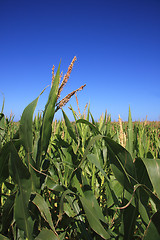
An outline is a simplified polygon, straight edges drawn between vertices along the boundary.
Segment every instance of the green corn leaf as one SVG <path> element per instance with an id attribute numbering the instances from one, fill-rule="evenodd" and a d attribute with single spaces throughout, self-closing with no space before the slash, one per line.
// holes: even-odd
<path id="1" fill-rule="evenodd" d="M 142 159 L 143 162 L 146 168 L 151 182 L 153 186 L 154 190 L 159 198 L 160 198 L 160 189 L 159 185 L 160 181 L 160 159 Z"/>
<path id="2" fill-rule="evenodd" d="M 36 146 L 38 145 L 38 142 L 35 141 L 36 144 L 33 150 L 33 116 L 35 109 L 37 105 L 38 100 L 40 96 L 44 91 L 46 89 L 44 89 L 39 96 L 24 109 L 20 122 L 19 133 L 19 135 L 25 150 L 26 150 L 26 154 L 25 161 L 28 167 L 31 174 L 32 186 L 32 191 L 35 191 L 36 188 L 39 188 L 39 182 L 38 177 L 37 177 L 35 172 L 31 166 L 35 167 L 35 163 L 33 159 L 34 158 L 35 160 L 35 154 L 36 156 L 35 150 L 37 150 Z"/>
<path id="3" fill-rule="evenodd" d="M 135 163 L 137 178 L 137 179 L 140 184 L 144 184 L 147 187 L 152 191 L 153 191 L 153 187 L 148 174 L 147 171 L 147 170 L 141 158 L 136 158 Z M 149 194 L 142 188 L 140 188 L 139 191 L 139 212 L 143 220 L 147 225 L 149 221 L 148 204 L 149 198 Z"/>
<path id="4" fill-rule="evenodd" d="M 96 135 L 98 136 L 94 136 L 89 142 L 84 152 L 83 157 L 78 167 L 80 167 L 84 162 L 87 156 L 90 152 L 91 147 L 92 148 L 96 141 L 97 141 L 103 138 L 103 136 L 101 135 Z"/>
<path id="5" fill-rule="evenodd" d="M 81 181 L 78 179 L 82 177 L 79 175 L 81 175 L 80 171 L 82 170 L 78 169 L 80 170 L 77 170 L 75 175 L 72 176 L 71 183 L 72 187 L 76 188 L 77 189 L 77 193 L 78 191 L 80 195 L 83 196 L 84 195 L 81 187 L 82 185 L 81 186 Z"/>
<path id="6" fill-rule="evenodd" d="M 86 120 L 89 121 L 90 111 L 90 103 L 89 101 L 88 106 L 87 115 Z"/>
<path id="7" fill-rule="evenodd" d="M 123 239 L 128 240 L 133 239 L 133 237 L 136 225 L 136 221 L 138 214 L 137 199 L 135 198 L 134 197 L 132 201 L 128 206 L 123 209 L 122 216 L 123 222 L 122 220 L 123 235 Z M 125 191 L 123 204 L 127 204 L 130 200 L 132 196 L 131 195 L 129 192 Z"/>
<path id="8" fill-rule="evenodd" d="M 95 125 L 96 125 L 95 121 L 92 114 L 91 113 L 90 111 L 90 115 L 92 120 L 92 124 Z"/>
<path id="9" fill-rule="evenodd" d="M 110 114 L 107 118 L 106 130 L 106 134 L 107 136 L 111 136 L 112 135 L 112 131 L 111 120 L 111 116 Z"/>
<path id="10" fill-rule="evenodd" d="M 72 112 L 73 116 L 75 120 L 75 123 L 77 121 L 77 117 L 74 110 L 73 109 L 71 105 L 70 104 L 70 108 Z M 82 135 L 81 132 L 82 134 L 82 129 L 81 129 L 80 125 L 76 125 L 77 127 L 77 129 L 79 136 L 83 136 Z"/>
<path id="11" fill-rule="evenodd" d="M 13 142 L 11 142 L 10 147 L 11 147 L 10 150 L 11 156 L 9 162 L 9 170 L 12 177 L 14 181 L 18 184 L 20 184 L 20 180 L 23 179 L 28 179 L 26 180 L 30 179 L 30 174 L 27 167 L 24 165 L 20 157 L 19 156 L 17 151 L 15 147 Z"/>
<path id="12" fill-rule="evenodd" d="M 32 128 L 33 114 L 35 110 L 39 97 L 37 97 L 34 101 L 29 104 L 24 110 L 20 121 L 19 134 L 22 141 L 22 143 L 25 149 L 28 153 L 30 153 L 32 152 L 33 138 Z"/>
<path id="13" fill-rule="evenodd" d="M 59 219 L 61 219 L 63 214 L 64 208 L 64 200 L 67 194 L 75 194 L 70 190 L 68 189 L 64 191 L 61 197 L 60 203 L 59 214 Z"/>
<path id="14" fill-rule="evenodd" d="M 107 174 L 105 172 L 101 166 L 99 161 L 98 160 L 96 155 L 94 154 L 88 154 L 87 157 L 88 160 L 98 168 L 106 179 L 108 180 Z"/>
<path id="15" fill-rule="evenodd" d="M 59 219 L 61 219 L 64 211 L 64 201 L 66 198 L 71 207 L 74 212 L 74 214 L 75 212 L 77 216 L 79 216 L 80 220 L 83 221 L 81 216 L 78 214 L 80 214 L 80 208 L 76 200 L 74 199 L 76 199 L 75 196 L 76 194 L 69 189 L 68 189 L 64 191 L 61 197 L 60 204 Z"/>
<path id="16" fill-rule="evenodd" d="M 145 159 L 137 158 L 136 159 L 134 164 L 136 168 L 137 179 L 140 184 L 144 184 L 146 186 L 152 191 L 153 191 L 153 187 L 151 181 L 151 180 L 147 171 L 147 169 L 144 162 L 145 162 Z"/>
<path id="17" fill-rule="evenodd" d="M 61 240 L 61 237 L 60 239 L 57 235 L 56 236 L 54 232 L 48 229 L 44 229 L 46 228 L 42 229 L 38 236 L 34 239 L 37 240 Z"/>
<path id="18" fill-rule="evenodd" d="M 65 239 L 66 231 L 63 232 L 58 235 L 59 239 L 60 240 L 64 240 Z M 88 238 L 87 240 L 89 240 Z"/>
<path id="19" fill-rule="evenodd" d="M 60 219 L 61 221 L 63 213 L 65 210 L 67 211 L 66 214 L 70 212 L 71 214 L 76 215 L 75 219 L 79 220 L 78 221 L 77 223 L 81 231 L 82 236 L 84 240 L 92 240 L 92 239 L 89 233 L 86 229 L 85 225 L 84 220 L 80 214 L 81 210 L 78 203 L 76 199 L 76 194 L 70 190 L 68 189 L 62 194 L 60 202 L 59 221 Z M 65 198 L 68 202 L 67 207 L 64 201 Z"/>
<path id="20" fill-rule="evenodd" d="M 8 240 L 10 239 L 4 236 L 5 235 L 0 234 L 0 240 Z"/>
<path id="21" fill-rule="evenodd" d="M 0 113 L 0 150 L 2 146 L 2 142 L 4 139 L 6 128 L 6 124 L 5 115 L 2 113 Z"/>
<path id="22" fill-rule="evenodd" d="M 149 209 L 147 209 L 148 205 L 149 204 L 144 205 L 146 204 L 142 204 L 142 203 L 139 198 L 138 206 L 138 210 L 140 214 L 141 217 L 146 225 L 148 225 L 150 218 L 149 220 L 149 215 L 147 210 Z M 149 195 L 148 196 L 149 198 Z"/>
<path id="23" fill-rule="evenodd" d="M 89 131 L 91 128 L 92 133 L 93 131 L 95 135 L 100 134 L 101 134 L 96 126 L 88 121 L 89 120 L 81 119 L 80 119 L 76 121 L 76 123 L 80 123 L 81 124 L 77 124 L 77 126 L 82 125 L 80 135 L 82 139 L 82 145 L 84 149 L 85 147 L 86 140 L 87 138 L 87 134 L 91 132 Z M 86 117 L 89 119 L 89 116 Z M 83 126 L 84 123 L 86 126 Z"/>
<path id="24" fill-rule="evenodd" d="M 49 95 L 47 103 L 46 103 L 42 121 L 42 124 L 40 132 L 40 137 L 38 145 L 37 158 L 37 165 L 38 169 L 39 169 L 41 162 L 41 158 L 43 153 L 43 151 L 46 155 L 48 147 L 51 135 L 52 129 L 52 122 L 54 117 L 55 111 L 55 106 L 57 99 L 59 83 L 60 69 L 60 63 L 54 80 L 54 81 L 51 89 Z"/>
<path id="25" fill-rule="evenodd" d="M 72 157 L 74 157 L 73 152 L 70 152 L 69 149 L 64 148 L 60 149 L 62 150 L 62 154 L 60 151 L 61 158 L 63 163 L 64 169 L 64 171 L 63 180 L 66 186 L 68 185 L 70 181 L 71 173 L 73 171 L 74 167 L 72 160 Z"/>
<path id="26" fill-rule="evenodd" d="M 79 166 L 83 163 L 89 153 L 89 151 L 91 147 L 95 142 L 96 141 L 102 138 L 104 138 L 108 148 L 108 153 L 110 160 L 111 165 L 113 172 L 115 175 L 117 179 L 128 191 L 132 192 L 133 191 L 134 183 L 133 185 L 131 178 L 130 179 L 129 174 L 133 179 L 133 183 L 134 181 L 135 178 L 136 180 L 135 167 L 133 161 L 130 154 L 128 153 L 126 149 L 125 149 L 120 145 L 111 139 L 105 136 L 99 135 L 97 135 L 91 139 L 85 151 L 81 162 Z M 95 126 L 87 121 L 83 119 L 81 119 L 76 122 L 82 122 L 88 125 L 98 133 L 100 133 L 99 132 Z"/>
<path id="27" fill-rule="evenodd" d="M 65 188 L 61 185 L 57 184 L 52 180 L 49 178 L 47 178 L 46 182 L 46 186 L 51 190 L 59 192 L 61 192 L 65 191 Z"/>
<path id="28" fill-rule="evenodd" d="M 93 204 L 89 199 L 87 199 L 84 197 L 80 197 L 81 202 L 85 212 L 87 218 L 90 226 L 94 231 L 104 239 L 111 239 L 111 237 L 109 233 L 105 229 L 101 223 L 100 220 L 97 215 L 96 206 L 94 206 L 94 202 Z"/>
<path id="29" fill-rule="evenodd" d="M 27 201 L 25 191 L 26 193 L 28 189 L 27 186 L 26 181 L 23 181 L 21 184 L 23 188 L 23 192 L 17 193 L 15 201 L 14 212 L 14 218 L 16 222 L 17 226 L 20 230 L 23 230 L 25 234 L 28 239 L 33 239 L 32 233 L 33 231 L 33 227 L 34 223 L 29 213 L 28 207 L 28 203 Z M 24 185 L 27 188 L 26 190 L 24 187 Z"/>
<path id="30" fill-rule="evenodd" d="M 82 174 L 82 183 L 83 197 L 80 197 L 81 202 L 83 206 L 86 216 L 91 227 L 95 232 L 105 239 L 110 239 L 112 235 L 112 237 L 116 237 L 116 235 L 112 233 L 110 229 L 108 228 L 108 224 L 107 220 L 104 216 L 102 212 L 102 210 L 98 203 L 98 202 L 91 188 L 88 184 L 87 180 Z M 102 222 L 106 227 L 106 229 L 103 227 Z M 110 235 L 110 238 L 109 237 Z"/>
<path id="31" fill-rule="evenodd" d="M 9 142 L 7 143 L 6 143 L 0 151 L 0 183 L 2 183 L 7 177 L 8 179 L 9 174 L 8 165 L 9 157 L 10 147 L 11 143 Z"/>
<path id="32" fill-rule="evenodd" d="M 6 200 L 5 204 L 3 206 L 3 214 L 1 218 L 2 220 L 2 230 L 1 232 L 2 234 L 6 232 L 9 227 L 11 226 L 13 219 L 13 211 L 15 200 L 15 193 L 14 195 L 10 195 Z"/>
<path id="33" fill-rule="evenodd" d="M 133 127 L 131 113 L 130 107 L 129 105 L 129 109 L 128 124 L 128 134 L 127 149 L 128 151 L 131 155 L 133 158 Z"/>
<path id="34" fill-rule="evenodd" d="M 9 162 L 9 170 L 12 177 L 15 183 L 17 183 L 19 189 L 16 195 L 14 210 L 14 216 L 17 226 L 19 229 L 24 231 L 26 236 L 28 239 L 32 239 L 33 222 L 30 216 L 28 208 L 28 205 L 31 193 L 31 183 L 30 174 L 27 168 L 23 163 L 19 156 L 15 147 L 13 143 L 11 143 L 11 154 Z"/>
<path id="35" fill-rule="evenodd" d="M 99 131 L 102 132 L 105 130 L 106 126 L 107 116 L 107 112 L 105 112 L 105 116 L 104 116 L 102 120 L 101 118 L 101 124 L 99 124 Z"/>
<path id="36" fill-rule="evenodd" d="M 104 135 L 104 139 L 107 145 L 108 149 L 108 154 L 111 166 L 111 167 L 116 178 L 126 190 L 132 193 L 133 191 L 134 186 L 136 177 L 135 167 L 132 160 L 131 156 L 127 150 L 122 147 L 122 146 L 111 139 L 105 136 Z M 131 179 L 130 177 L 131 175 Z"/>
<path id="37" fill-rule="evenodd" d="M 5 99 L 4 94 L 2 92 L 3 98 L 3 102 L 1 112 L 2 114 L 4 109 Z"/>
<path id="38" fill-rule="evenodd" d="M 72 213 L 76 214 L 75 217 L 76 220 L 78 220 L 77 223 L 79 228 L 81 232 L 82 239 L 87 240 L 92 240 L 91 236 L 89 232 L 90 231 L 87 231 L 85 224 L 84 219 L 81 215 L 80 212 L 81 214 L 81 209 L 78 202 L 75 197 L 75 196 L 71 195 L 73 196 L 66 195 L 65 197 L 69 204 L 68 205 L 68 206 L 72 212 Z M 65 206 L 64 211 L 66 208 Z M 67 204 L 63 205 L 66 206 L 66 205 Z M 68 211 L 68 208 L 67 209 Z"/>
<path id="39" fill-rule="evenodd" d="M 115 206 L 119 206 L 120 202 L 119 204 L 119 200 L 121 197 L 123 192 L 123 188 L 115 178 L 114 176 L 110 176 L 110 180 L 104 182 L 105 188 L 106 197 L 108 209 L 109 208 L 114 204 Z"/>
<path id="40" fill-rule="evenodd" d="M 92 211 L 94 212 L 98 219 L 99 219 L 105 223 L 107 224 L 107 222 L 98 203 L 96 198 L 95 197 L 93 193 L 93 191 L 92 191 L 90 186 L 84 183 L 83 184 L 83 192 L 85 199 L 89 200 L 93 210 Z M 85 178 L 85 182 L 87 182 L 86 180 Z M 84 178 L 83 179 L 84 181 Z"/>
<path id="41" fill-rule="evenodd" d="M 10 153 L 12 151 L 12 147 L 13 143 L 12 142 L 9 142 L 5 143 L 5 144 L 0 151 L 0 183 L 1 183 L 6 180 L 9 176 L 9 172 L 8 165 Z M 19 149 L 19 147 L 21 143 L 21 141 L 20 140 L 16 140 L 15 142 L 14 140 L 14 145 L 16 149 Z"/>
<path id="42" fill-rule="evenodd" d="M 49 208 L 46 202 L 42 196 L 36 193 L 34 200 L 33 198 L 33 203 L 36 205 L 40 212 L 42 217 L 44 218 L 46 222 L 48 222 L 49 225 L 54 232 L 55 232 L 55 230 L 51 216 L 51 214 L 49 210 Z"/>
<path id="43" fill-rule="evenodd" d="M 72 125 L 67 116 L 63 110 L 62 108 L 63 118 L 64 116 L 65 123 L 67 127 L 68 132 L 70 136 L 75 142 L 77 144 L 78 144 L 77 139 L 77 137 L 73 130 L 73 129 Z"/>
<path id="44" fill-rule="evenodd" d="M 136 184 L 135 187 L 135 189 L 142 188 L 146 191 L 149 196 L 153 201 L 155 205 L 156 208 L 154 209 L 160 210 L 160 199 L 157 195 L 157 194 L 150 190 L 146 185 L 142 184 Z"/>
<path id="45" fill-rule="evenodd" d="M 83 123 L 87 125 L 97 134 L 101 134 L 98 129 L 95 125 L 93 122 L 93 124 L 88 121 L 84 119 L 80 119 L 75 122 L 77 123 Z"/>
<path id="46" fill-rule="evenodd" d="M 143 240 L 152 240 L 150 239 L 159 240 L 160 238 L 160 223 L 159 225 L 160 221 L 160 213 L 159 211 L 155 213 L 150 220 L 150 221 L 147 227 L 143 237 Z"/>
<path id="47" fill-rule="evenodd" d="M 72 112 L 73 116 L 75 120 L 76 121 L 77 121 L 77 117 L 76 114 L 71 105 L 70 104 L 70 109 Z"/>

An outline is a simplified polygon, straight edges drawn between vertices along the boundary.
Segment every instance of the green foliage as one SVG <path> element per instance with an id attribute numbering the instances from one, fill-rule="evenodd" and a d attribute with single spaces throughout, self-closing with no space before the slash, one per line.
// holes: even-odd
<path id="1" fill-rule="evenodd" d="M 60 64 L 59 66 L 43 114 L 38 114 L 33 121 L 33 116 L 39 97 L 27 106 L 23 112 L 19 125 L 13 125 L 13 119 L 7 120 L 2 112 L 0 116 L 0 221 L 0 239 L 34 239 L 38 240 L 49 239 L 84 239 L 88 240 L 103 239 L 123 239 L 127 240 L 136 239 L 160 239 L 159 221 L 160 217 L 160 192 L 159 188 L 160 176 L 160 156 L 159 132 L 159 128 L 148 124 L 132 123 L 130 107 L 128 123 L 123 123 L 121 134 L 126 137 L 126 149 L 119 144 L 120 131 L 118 123 L 111 123 L 111 116 L 102 115 L 99 122 L 95 121 L 88 106 L 88 114 L 77 115 L 71 106 L 75 122 L 70 122 L 63 109 L 63 121 L 53 121 L 57 100 L 59 86 Z"/>

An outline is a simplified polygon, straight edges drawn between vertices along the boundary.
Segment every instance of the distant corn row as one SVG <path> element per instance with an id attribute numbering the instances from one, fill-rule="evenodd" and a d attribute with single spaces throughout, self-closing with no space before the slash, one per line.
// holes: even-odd
<path id="1" fill-rule="evenodd" d="M 139 157 L 143 158 L 148 156 L 154 158 L 160 158 L 160 121 L 150 121 L 144 120 L 146 121 L 137 121 L 132 123 L 133 139 L 133 147 L 134 157 Z M 118 121 L 111 122 L 111 115 L 107 116 L 103 114 L 99 118 L 98 122 L 93 119 L 90 122 L 94 123 L 101 132 L 105 135 L 109 136 L 117 142 L 127 149 L 128 135 L 128 122 L 122 122 L 120 115 Z M 6 142 L 10 140 L 16 132 L 19 126 L 19 122 L 13 122 L 14 119 L 11 115 L 10 119 L 6 118 L 2 127 L 2 121 L 1 124 L 1 144 Z M 70 141 L 70 136 L 66 131 L 66 127 L 64 119 L 60 120 L 54 120 L 52 123 L 52 136 L 55 136 L 55 134 L 60 134 L 64 140 L 64 135 L 66 141 Z M 35 117 L 33 123 L 33 134 L 35 134 L 34 131 L 39 131 L 40 127 L 41 127 L 42 115 L 38 113 Z M 86 111 L 84 111 L 85 114 L 76 114 L 76 120 L 81 118 L 86 119 Z M 76 124 L 72 121 L 73 126 Z"/>
<path id="2" fill-rule="evenodd" d="M 129 141 L 133 142 L 131 148 L 133 158 L 139 157 L 144 158 L 148 157 L 151 158 L 160 158 L 160 122 L 156 121 L 140 121 L 132 122 L 128 116 L 128 122 L 122 122 L 120 115 L 117 123 L 116 121 L 112 122 L 111 119 L 111 115 L 107 116 L 107 113 L 101 115 L 98 121 L 95 121 L 89 110 L 91 109 L 84 109 L 83 114 L 80 114 L 80 109 L 78 115 L 71 107 L 75 120 L 81 119 L 89 120 L 103 135 L 108 136 L 128 150 L 129 150 Z M 60 135 L 66 141 L 71 141 L 71 137 L 68 133 L 64 119 L 58 121 L 54 120 L 52 124 L 52 136 L 53 140 L 56 135 Z M 34 124 L 33 128 L 38 130 L 40 126 L 41 116 L 37 115 L 34 120 Z M 74 128 L 76 133 L 77 130 L 75 126 L 75 122 L 71 122 Z M 87 136 L 91 136 L 91 133 L 88 129 Z M 132 133 L 132 138 L 130 141 L 130 130 Z M 92 117 L 89 118 L 85 117 L 91 115 Z M 131 115 L 130 109 L 129 111 L 130 117 Z M 131 128 L 128 127 L 131 126 Z M 79 105 L 78 108 L 79 109 Z"/>

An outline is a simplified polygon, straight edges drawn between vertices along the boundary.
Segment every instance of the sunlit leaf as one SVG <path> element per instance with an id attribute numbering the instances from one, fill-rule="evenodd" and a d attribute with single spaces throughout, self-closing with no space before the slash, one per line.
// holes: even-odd
<path id="1" fill-rule="evenodd" d="M 132 160 L 131 156 L 128 151 L 119 144 L 109 138 L 104 136 L 104 139 L 107 145 L 108 149 L 108 154 L 111 167 L 116 178 L 122 185 L 127 191 L 132 192 L 134 187 L 136 176 L 135 167 Z"/>
<path id="2" fill-rule="evenodd" d="M 47 149 L 49 144 L 50 139 L 52 130 L 52 122 L 54 117 L 55 111 L 55 106 L 57 99 L 59 83 L 60 69 L 60 63 L 51 89 L 49 95 L 48 100 L 45 106 L 45 109 L 43 115 L 42 124 L 40 132 L 40 137 L 38 145 L 37 158 L 37 166 L 39 169 L 41 162 L 42 153 L 47 153 Z"/>
<path id="3" fill-rule="evenodd" d="M 150 180 L 154 188 L 154 190 L 159 198 L 160 198 L 160 189 L 159 185 L 160 181 L 160 159 L 142 159 L 144 164 L 145 164 Z"/>

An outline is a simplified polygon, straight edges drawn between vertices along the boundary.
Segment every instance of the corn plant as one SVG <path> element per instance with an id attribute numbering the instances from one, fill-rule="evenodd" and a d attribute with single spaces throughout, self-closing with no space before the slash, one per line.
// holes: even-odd
<path id="1" fill-rule="evenodd" d="M 21 119 L 18 134 L 5 144 L 2 146 L 0 154 L 0 176 L 1 186 L 5 185 L 5 187 L 9 189 L 7 194 L 3 193 L 4 204 L 1 208 L 2 214 L 1 226 L 2 230 L 1 229 L 2 234 L 6 234 L 11 238 L 16 239 L 20 237 L 27 239 L 33 239 L 38 235 L 43 236 L 44 233 L 56 239 L 60 239 L 56 231 L 52 221 L 48 206 L 41 194 L 41 189 L 44 175 L 43 172 L 43 166 L 46 161 L 47 153 L 52 131 L 52 122 L 56 111 L 67 103 L 71 97 L 78 91 L 83 89 L 83 86 L 69 94 L 59 102 L 58 101 L 61 92 L 68 79 L 72 69 L 75 58 L 74 58 L 66 74 L 59 88 L 60 74 L 60 64 L 55 77 L 52 73 L 52 87 L 46 104 L 41 123 L 41 126 L 37 126 L 37 122 L 35 119 L 35 126 L 36 130 L 33 137 L 33 125 L 32 120 L 34 111 L 38 102 L 39 96 L 24 109 Z M 3 132 L 4 119 L 4 115 L 1 113 L 1 138 L 3 137 L 2 130 Z M 45 229 L 45 224 L 49 224 L 49 230 Z M 38 208 L 40 213 L 38 222 L 37 215 Z M 45 218 L 42 222 L 40 221 L 41 217 Z"/>

